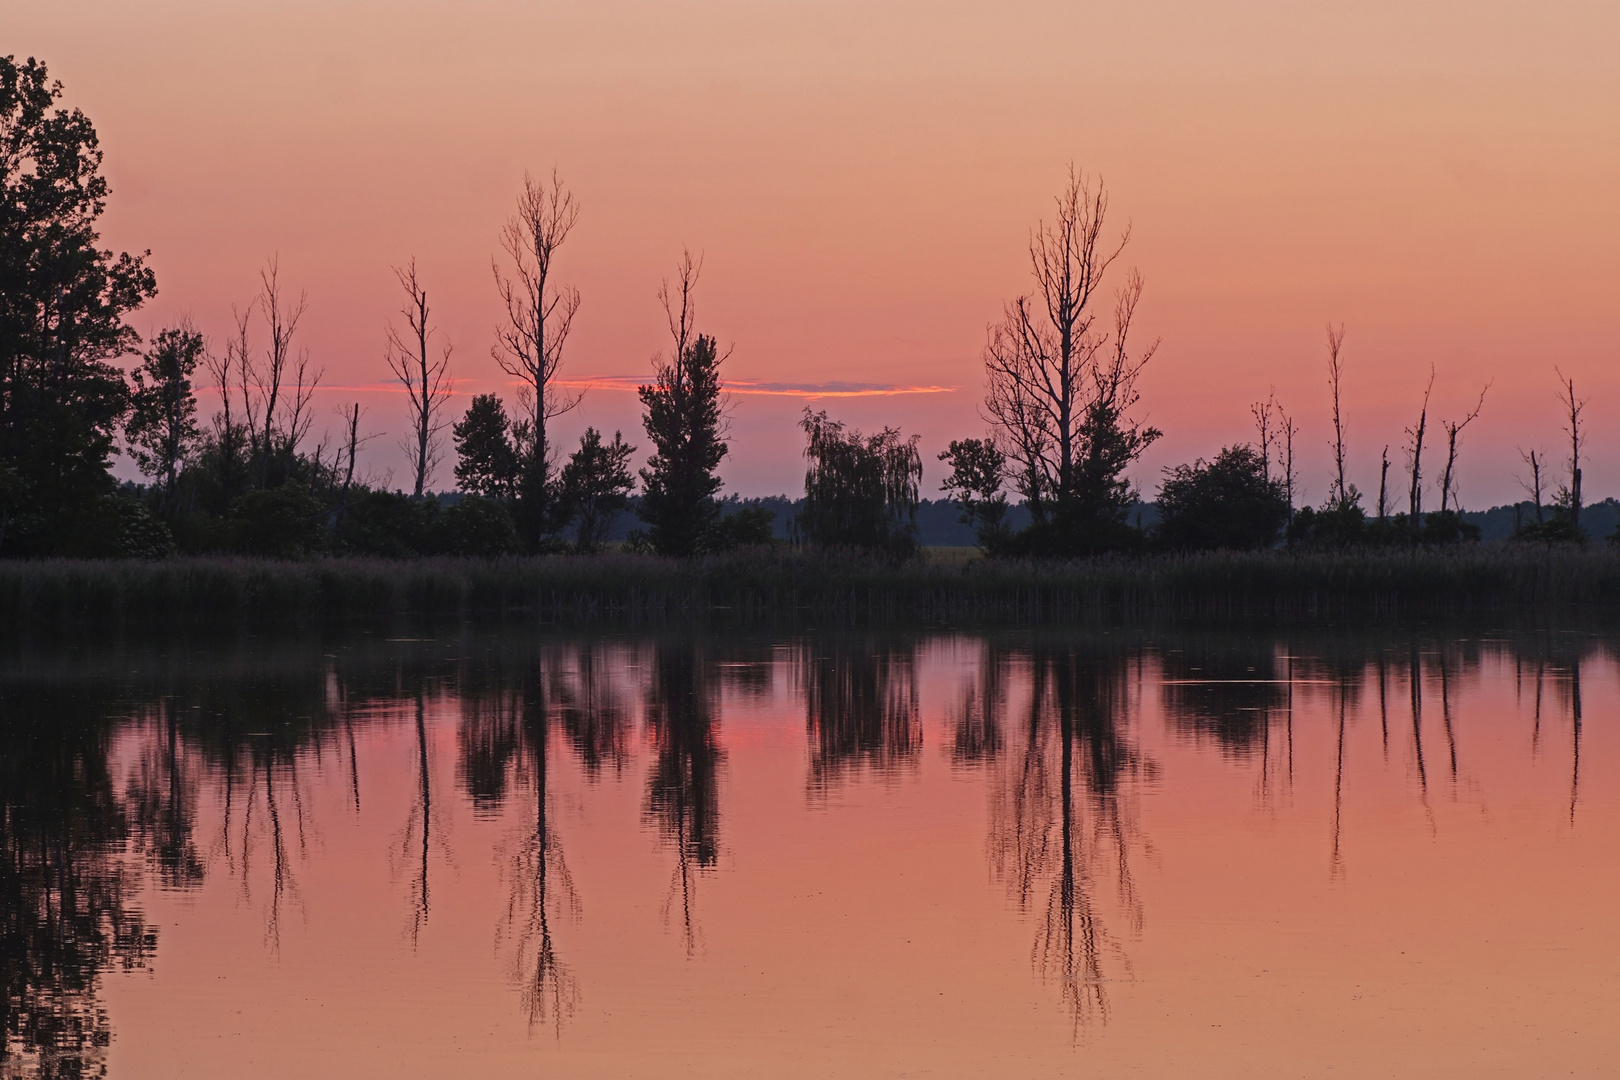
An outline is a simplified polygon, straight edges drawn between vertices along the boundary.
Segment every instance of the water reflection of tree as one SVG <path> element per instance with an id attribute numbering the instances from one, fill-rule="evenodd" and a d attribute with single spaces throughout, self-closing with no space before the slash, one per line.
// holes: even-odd
<path id="1" fill-rule="evenodd" d="M 693 906 L 696 874 L 714 867 L 718 861 L 720 825 L 718 774 L 724 755 L 719 743 L 714 690 L 697 649 L 690 645 L 664 644 L 657 649 L 646 708 L 646 722 L 656 757 L 648 779 L 644 815 L 675 853 L 676 863 L 664 909 L 666 923 L 678 902 L 683 942 L 690 957 L 697 945 Z"/>
<path id="2" fill-rule="evenodd" d="M 962 688 L 951 724 L 953 735 L 951 750 L 952 762 L 958 766 L 974 766 L 996 761 L 1005 747 L 1005 737 L 1002 727 L 1006 693 L 1003 676 L 1005 664 L 1001 651 L 992 641 L 981 642 L 979 662 L 973 675 Z"/>
<path id="3" fill-rule="evenodd" d="M 537 659 L 520 679 L 516 692 L 501 690 L 464 699 L 464 711 L 459 738 L 463 756 L 460 772 L 475 802 L 482 799 L 487 810 L 499 806 L 507 794 L 508 775 L 514 775 L 532 800 L 525 823 L 502 850 L 509 897 L 499 940 L 509 951 L 509 971 L 519 990 L 520 1002 L 530 1028 L 549 1021 L 557 1035 L 579 1002 L 579 988 L 573 973 L 557 954 L 553 920 L 578 917 L 580 904 L 555 826 L 550 787 L 550 714 L 542 663 Z"/>
<path id="4" fill-rule="evenodd" d="M 156 934 L 131 900 L 137 881 L 122 852 L 129 833 L 128 816 L 117 795 L 108 764 L 114 715 L 106 700 L 83 694 L 53 694 L 8 687 L 0 698 L 0 890 L 0 986 L 3 990 L 4 1045 L 0 1049 L 0 1073 L 52 1077 L 105 1076 L 105 1051 L 112 1033 L 99 993 L 101 973 L 109 968 L 130 969 L 145 966 L 156 944 Z"/>
<path id="5" fill-rule="evenodd" d="M 851 772 L 864 768 L 886 777 L 915 764 L 922 746 L 922 731 L 919 717 L 914 644 L 863 643 L 835 640 L 805 645 L 797 658 L 799 675 L 804 687 L 811 758 L 809 781 L 811 792 L 824 794 Z"/>
<path id="6" fill-rule="evenodd" d="M 1035 912 L 1040 917 L 1031 959 L 1042 978 L 1057 981 L 1077 1036 L 1081 1026 L 1108 1018 L 1107 965 L 1111 962 L 1129 972 L 1129 960 L 1103 923 L 1099 889 L 1112 881 L 1115 904 L 1132 934 L 1141 930 L 1143 913 L 1132 870 L 1132 854 L 1146 847 L 1137 824 L 1133 786 L 1153 770 L 1126 735 L 1129 689 L 1124 658 L 1067 647 L 1036 644 L 1027 655 L 1029 694 L 1021 748 L 1006 757 L 992 802 L 990 851 L 992 868 L 1021 910 Z"/>

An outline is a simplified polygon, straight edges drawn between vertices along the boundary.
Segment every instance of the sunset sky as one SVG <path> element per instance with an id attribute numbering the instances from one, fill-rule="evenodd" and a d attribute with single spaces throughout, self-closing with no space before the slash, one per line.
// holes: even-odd
<path id="1" fill-rule="evenodd" d="M 1396 459 L 1433 362 L 1437 418 L 1460 416 L 1488 379 L 1493 384 L 1462 457 L 1462 501 L 1476 509 L 1517 497 L 1518 446 L 1562 453 L 1554 364 L 1589 398 L 1588 499 L 1620 492 L 1620 8 L 1611 3 L 1096 3 L 662 2 L 123 3 L 0 1 L 0 51 L 42 59 L 99 128 L 113 192 L 103 237 L 115 249 L 150 250 L 162 294 L 135 319 L 144 334 L 186 314 L 216 338 L 256 292 L 258 267 L 277 252 L 284 282 L 309 293 L 302 340 L 327 373 L 317 431 L 344 401 L 362 400 L 373 439 L 361 464 L 404 483 L 404 397 L 387 389 L 383 327 L 401 299 L 390 269 L 413 256 L 454 353 L 458 416 L 472 392 L 513 392 L 489 355 L 498 311 L 489 265 L 525 170 L 560 173 L 583 207 L 557 271 L 583 295 L 564 375 L 598 385 L 559 427 L 568 443 L 587 422 L 646 446 L 632 385 L 666 341 L 656 290 L 687 245 L 704 256 L 699 327 L 733 345 L 732 453 L 721 470 L 731 492 L 800 491 L 798 413 L 807 403 L 864 428 L 891 423 L 923 436 L 926 489 L 937 488 L 944 441 L 981 432 L 982 345 L 1003 301 L 1028 288 L 1027 232 L 1050 209 L 1069 162 L 1106 177 L 1114 226 L 1133 229 L 1127 258 L 1147 279 L 1141 326 L 1164 342 L 1145 379 L 1140 413 L 1167 433 L 1133 474 L 1152 494 L 1161 468 L 1251 437 L 1248 405 L 1272 388 L 1298 418 L 1305 499 L 1326 495 L 1328 423 L 1323 327 L 1345 323 L 1352 479 L 1375 496 L 1380 449 Z M 448 452 L 435 486 L 453 485 Z"/>

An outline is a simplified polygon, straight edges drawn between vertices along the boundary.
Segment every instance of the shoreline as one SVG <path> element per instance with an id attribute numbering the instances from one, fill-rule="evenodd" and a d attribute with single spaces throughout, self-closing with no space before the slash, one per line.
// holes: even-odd
<path id="1" fill-rule="evenodd" d="M 1153 619 L 1194 622 L 1397 623 L 1416 619 L 1489 617 L 1525 621 L 1620 621 L 1620 552 L 1608 546 L 1563 547 L 1490 545 L 1457 548 L 1313 552 L 1279 550 L 1047 562 L 969 559 L 942 552 L 896 567 L 854 554 L 772 549 L 686 561 L 622 554 L 396 560 L 336 557 L 294 561 L 240 557 L 176 557 L 160 560 L 49 560 L 0 562 L 0 622 L 23 634 L 224 628 L 320 627 L 450 621 L 551 625 L 655 624 L 671 622 L 1045 625 Z"/>

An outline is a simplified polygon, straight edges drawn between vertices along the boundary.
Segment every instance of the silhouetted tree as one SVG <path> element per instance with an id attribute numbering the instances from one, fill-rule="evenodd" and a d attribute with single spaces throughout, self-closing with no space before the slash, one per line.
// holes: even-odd
<path id="1" fill-rule="evenodd" d="M 108 469 L 119 424 L 127 404 L 126 381 L 110 362 L 134 350 L 140 339 L 125 317 L 157 293 L 155 279 L 140 257 L 98 249 L 97 225 L 110 190 L 101 172 L 102 154 L 92 122 L 80 111 L 56 107 L 63 89 L 39 62 L 0 56 L 0 501 L 0 553 L 23 555 L 100 553 L 117 521 L 109 518 L 105 500 L 115 486 Z"/>
<path id="2" fill-rule="evenodd" d="M 1566 508 L 1571 526 L 1577 537 L 1583 536 L 1580 523 L 1580 517 L 1583 501 L 1580 455 L 1585 441 L 1585 435 L 1581 428 L 1581 414 L 1586 404 L 1585 400 L 1577 398 L 1572 379 L 1564 377 L 1561 371 L 1557 371 L 1560 382 L 1560 401 L 1565 411 L 1566 423 L 1565 432 L 1570 441 L 1569 481 L 1560 494 L 1559 503 Z"/>
<path id="3" fill-rule="evenodd" d="M 307 349 L 293 350 L 298 325 L 307 309 L 307 294 L 301 291 L 296 300 L 285 297 L 279 278 L 279 258 L 272 256 L 261 270 L 261 292 L 255 303 L 269 331 L 269 343 L 260 366 L 245 349 L 242 354 L 241 387 L 252 451 L 258 463 L 258 487 L 269 488 L 294 477 L 298 448 L 314 420 L 310 405 L 323 371 L 313 364 Z"/>
<path id="4" fill-rule="evenodd" d="M 1116 297 L 1112 335 L 1096 326 L 1094 296 L 1129 237 L 1128 228 L 1116 247 L 1104 248 L 1102 237 L 1108 201 L 1100 179 L 1094 192 L 1089 179 L 1071 168 L 1067 186 L 1058 199 L 1055 225 L 1038 225 L 1029 248 L 1038 291 L 1007 303 L 1003 322 L 991 328 L 985 356 L 988 379 L 986 410 L 1013 461 L 1012 482 L 1028 505 L 1033 521 L 1024 541 L 1033 552 L 1074 554 L 1114 548 L 1128 541 L 1126 513 L 1134 495 L 1123 473 L 1161 433 L 1128 418 L 1138 400 L 1137 379 L 1156 349 L 1156 342 L 1134 358 L 1127 349 L 1128 335 L 1143 286 L 1139 275 L 1131 271 Z"/>
<path id="5" fill-rule="evenodd" d="M 720 355 L 715 338 L 696 333 L 694 292 L 701 267 L 687 250 L 678 269 L 676 297 L 666 279 L 659 292 L 673 341 L 671 356 L 655 358 L 655 381 L 638 389 L 645 411 L 643 424 L 654 445 L 654 454 L 641 473 L 644 488 L 639 514 L 651 526 L 648 539 L 659 554 L 686 557 L 705 549 L 721 509 L 714 498 L 722 483 L 715 471 L 729 449 L 724 440 L 720 365 L 730 353 Z"/>
<path id="6" fill-rule="evenodd" d="M 1343 420 L 1341 402 L 1341 388 L 1343 369 L 1342 345 L 1344 340 L 1344 330 L 1342 325 L 1336 328 L 1329 324 L 1327 328 L 1328 362 L 1328 377 L 1331 399 L 1334 440 L 1331 446 L 1334 454 L 1335 478 L 1329 492 L 1327 509 L 1342 509 L 1359 501 L 1359 492 L 1346 482 L 1345 455 L 1345 426 Z"/>
<path id="7" fill-rule="evenodd" d="M 1447 512 L 1449 501 L 1454 501 L 1456 489 L 1456 476 L 1455 472 L 1459 435 L 1480 413 L 1485 395 L 1491 385 L 1488 381 L 1483 388 L 1475 407 L 1459 421 L 1441 421 L 1447 435 L 1448 445 L 1447 459 L 1441 482 L 1441 513 Z"/>
<path id="8" fill-rule="evenodd" d="M 496 264 L 492 269 L 505 312 L 492 353 L 503 371 L 522 382 L 521 399 L 530 438 L 519 446 L 517 484 L 518 526 L 529 551 L 539 550 L 558 529 L 548 421 L 578 405 L 579 395 L 561 394 L 554 385 L 573 318 L 581 301 L 577 289 L 554 284 L 553 259 L 578 221 L 579 207 L 554 170 L 549 183 L 526 174 L 517 202 L 517 212 L 501 232 L 501 244 L 513 263 L 513 278 L 507 278 Z"/>
<path id="9" fill-rule="evenodd" d="M 440 409 L 450 393 L 449 366 L 451 347 L 446 341 L 437 360 L 430 356 L 429 341 L 435 331 L 429 324 L 429 306 L 426 290 L 418 280 L 414 256 L 404 269 L 395 268 L 395 274 L 408 297 L 401 310 L 408 331 L 402 335 L 391 322 L 388 327 L 385 359 L 394 375 L 407 391 L 411 412 L 411 439 L 402 445 L 412 462 L 414 475 L 414 496 L 421 497 L 438 460 L 441 423 L 437 420 Z"/>
<path id="10" fill-rule="evenodd" d="M 1426 430 L 1427 410 L 1435 377 L 1433 365 L 1425 391 L 1419 416 L 1413 427 L 1405 429 L 1409 440 L 1407 450 L 1409 469 L 1409 499 L 1408 522 L 1412 529 L 1420 528 L 1422 508 L 1422 477 L 1421 458 Z"/>
<path id="11" fill-rule="evenodd" d="M 493 393 L 474 397 L 463 419 L 453 426 L 453 437 L 458 456 L 455 472 L 458 485 L 462 490 L 491 498 L 510 498 L 515 490 L 519 466 L 517 448 L 512 437 L 512 427 L 501 400 Z"/>
<path id="12" fill-rule="evenodd" d="M 596 428 L 588 428 L 581 438 L 580 447 L 570 458 L 560 474 L 560 504 L 576 526 L 576 547 L 583 552 L 594 552 L 600 547 L 614 518 L 628 504 L 628 495 L 635 484 L 628 463 L 636 448 L 623 442 L 621 433 L 616 432 L 613 441 L 605 444 Z"/>
<path id="13" fill-rule="evenodd" d="M 899 557 L 911 556 L 916 547 L 914 518 L 919 496 L 921 464 L 917 448 L 919 436 L 904 439 L 898 429 L 888 428 L 872 436 L 846 431 L 843 424 L 829 420 L 825 412 L 813 413 L 806 407 L 801 425 L 807 434 L 806 456 L 809 460 L 805 500 L 798 519 L 798 532 L 807 543 L 822 547 L 855 547 Z"/>
<path id="14" fill-rule="evenodd" d="M 1262 458 L 1252 447 L 1241 445 L 1223 449 L 1210 463 L 1202 461 L 1167 469 L 1159 497 L 1160 523 L 1156 534 L 1162 545 L 1174 549 L 1245 549 L 1268 546 L 1277 539 L 1288 519 L 1286 496 L 1281 484 L 1267 479 Z"/>
<path id="15" fill-rule="evenodd" d="M 203 336 L 185 324 L 160 332 L 132 375 L 134 386 L 125 432 L 134 459 L 146 475 L 153 478 L 160 490 L 160 507 L 166 516 L 174 516 L 178 472 L 200 437 L 196 417 L 197 406 L 190 379 L 205 352 Z"/>
<path id="16" fill-rule="evenodd" d="M 1007 520 L 1008 504 L 1004 491 L 1006 457 L 992 438 L 952 440 L 938 458 L 952 468 L 940 487 L 957 503 L 962 512 L 960 520 L 973 528 L 978 546 L 987 554 L 995 554 L 1007 548 L 1010 530 Z"/>

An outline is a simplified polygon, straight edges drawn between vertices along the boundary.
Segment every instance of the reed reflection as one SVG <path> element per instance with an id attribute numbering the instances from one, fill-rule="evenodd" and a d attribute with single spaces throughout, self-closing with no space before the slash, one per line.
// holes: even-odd
<path id="1" fill-rule="evenodd" d="M 1131 934 L 1142 931 L 1143 912 L 1131 860 L 1147 846 L 1138 824 L 1136 786 L 1155 772 L 1127 734 L 1131 701 L 1126 656 L 1107 650 L 1038 643 L 1020 658 L 1029 686 L 1020 746 L 1006 757 L 994 789 L 990 825 L 991 867 L 1020 909 L 1038 918 L 1032 961 L 1041 978 L 1057 982 L 1076 1037 L 1083 1025 L 1109 1019 L 1108 985 L 1114 968 L 1129 977 L 1129 959 L 1106 925 L 1103 892 L 1112 885 L 1112 905 Z"/>
<path id="2" fill-rule="evenodd" d="M 689 957 L 695 953 L 698 940 L 694 914 L 696 876 L 717 866 L 720 848 L 719 772 L 725 756 L 719 738 L 715 688 L 697 647 L 689 644 L 661 644 L 656 651 L 645 716 L 654 759 L 648 779 L 643 815 L 675 853 L 676 863 L 662 913 L 667 925 L 678 908 L 683 944 Z"/>
<path id="3" fill-rule="evenodd" d="M 916 765 L 922 746 L 922 729 L 919 717 L 915 643 L 866 643 L 838 639 L 802 645 L 797 658 L 797 670 L 805 695 L 810 753 L 809 787 L 812 793 L 824 795 L 855 771 L 866 770 L 886 779 Z"/>

